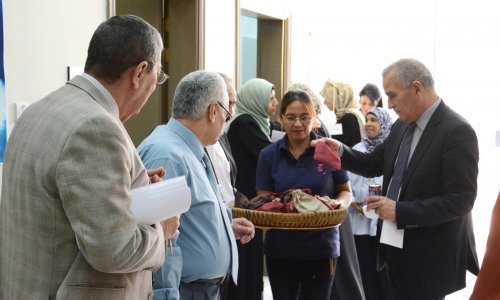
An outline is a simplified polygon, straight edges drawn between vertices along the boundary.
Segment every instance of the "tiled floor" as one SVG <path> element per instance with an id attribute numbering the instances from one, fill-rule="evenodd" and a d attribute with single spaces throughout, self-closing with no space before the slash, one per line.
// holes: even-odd
<path id="1" fill-rule="evenodd" d="M 476 277 L 468 272 L 467 273 L 467 287 L 450 295 L 446 297 L 446 300 L 461 300 L 468 299 L 472 291 L 475 281 Z M 268 276 L 264 276 L 264 283 L 263 300 L 273 300 L 271 289 L 269 282 Z"/>

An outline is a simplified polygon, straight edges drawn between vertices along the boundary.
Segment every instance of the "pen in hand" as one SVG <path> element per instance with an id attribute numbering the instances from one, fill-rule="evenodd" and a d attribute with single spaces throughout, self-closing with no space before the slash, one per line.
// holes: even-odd
<path id="1" fill-rule="evenodd" d="M 175 216 L 163 221 L 161 221 L 161 224 L 163 228 L 165 239 L 165 255 L 167 252 L 167 240 L 168 242 L 168 246 L 170 249 L 170 254 L 173 255 L 173 253 L 172 238 L 176 238 L 179 234 L 178 227 L 179 229 L 180 224 L 179 219 L 180 221 L 180 216 Z"/>
<path id="2" fill-rule="evenodd" d="M 173 255 L 172 241 L 171 239 L 167 239 L 164 241 L 165 245 L 165 254 L 166 256 L 168 252 L 167 251 L 167 244 L 168 242 L 168 247 L 170 250 L 170 255 Z"/>

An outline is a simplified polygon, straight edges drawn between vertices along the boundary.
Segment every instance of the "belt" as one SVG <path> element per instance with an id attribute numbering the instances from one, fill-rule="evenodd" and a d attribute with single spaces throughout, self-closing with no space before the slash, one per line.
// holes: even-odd
<path id="1" fill-rule="evenodd" d="M 199 279 L 185 284 L 205 285 L 219 285 L 223 282 L 225 277 L 217 277 L 219 278 L 207 279 Z"/>

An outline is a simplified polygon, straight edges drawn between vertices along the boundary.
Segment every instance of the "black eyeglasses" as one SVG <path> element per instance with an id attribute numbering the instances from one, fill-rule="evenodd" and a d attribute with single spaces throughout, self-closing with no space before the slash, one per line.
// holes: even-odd
<path id="1" fill-rule="evenodd" d="M 232 114 L 218 101 L 217 100 L 218 105 L 226 112 L 226 118 L 225 120 L 226 122 L 230 120 L 232 116 Z"/>

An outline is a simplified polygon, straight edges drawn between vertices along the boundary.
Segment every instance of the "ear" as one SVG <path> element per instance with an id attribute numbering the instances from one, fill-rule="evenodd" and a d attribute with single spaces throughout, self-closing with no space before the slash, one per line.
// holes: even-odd
<path id="1" fill-rule="evenodd" d="M 413 90 L 414 90 L 416 95 L 419 95 L 417 94 L 422 93 L 424 88 L 422 84 L 420 83 L 422 82 L 417 81 L 413 81 L 411 85 Z"/>
<path id="2" fill-rule="evenodd" d="M 133 69 L 132 74 L 132 85 L 134 89 L 138 89 L 140 85 L 141 81 L 147 74 L 148 64 L 150 64 L 146 61 L 142 61 Z"/>
<path id="3" fill-rule="evenodd" d="M 217 110 L 219 109 L 218 106 L 219 105 L 215 102 L 212 102 L 209 106 L 208 111 L 207 109 L 208 119 L 210 123 L 215 123 L 218 112 Z"/>

